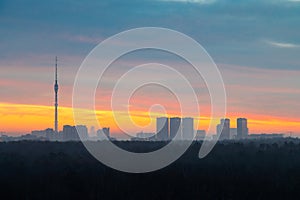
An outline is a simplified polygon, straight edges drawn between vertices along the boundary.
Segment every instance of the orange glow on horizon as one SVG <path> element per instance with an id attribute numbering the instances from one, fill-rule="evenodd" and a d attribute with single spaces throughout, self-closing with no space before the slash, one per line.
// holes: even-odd
<path id="1" fill-rule="evenodd" d="M 0 103 L 1 127 L 0 132 L 15 133 L 29 133 L 33 130 L 41 130 L 49 127 L 53 127 L 54 121 L 54 107 L 51 106 L 37 105 L 15 104 L 9 103 Z M 236 117 L 244 117 L 248 118 L 248 126 L 251 133 L 261 133 L 284 132 L 293 131 L 291 132 L 299 133 L 300 121 L 295 121 L 295 119 L 274 117 L 254 114 L 247 114 L 247 116 L 236 116 L 229 113 L 226 117 L 231 119 L 231 127 L 236 127 Z M 130 109 L 130 118 L 136 125 L 140 126 L 140 130 L 129 129 L 135 133 L 139 131 L 144 131 L 155 132 L 155 118 L 161 115 L 158 113 L 148 111 L 134 110 Z M 105 127 L 106 126 L 111 128 L 112 133 L 119 133 L 120 131 L 117 124 L 114 120 L 112 111 L 104 110 L 98 111 L 95 112 L 97 117 L 100 122 L 101 126 Z M 63 125 L 69 124 L 74 126 L 73 111 L 71 107 L 59 107 L 59 130 L 62 130 Z M 200 121 L 197 120 L 199 127 L 198 129 L 207 129 L 210 120 L 209 116 L 201 116 Z M 126 122 L 127 114 L 126 112 L 117 112 L 113 115 L 121 122 Z M 91 124 L 84 124 L 90 128 Z M 212 127 L 214 132 L 215 128 L 216 127 Z"/>

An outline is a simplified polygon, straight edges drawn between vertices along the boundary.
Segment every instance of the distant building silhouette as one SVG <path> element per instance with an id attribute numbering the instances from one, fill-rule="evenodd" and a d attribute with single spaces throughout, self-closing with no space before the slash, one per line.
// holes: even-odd
<path id="1" fill-rule="evenodd" d="M 144 132 L 143 131 L 136 134 L 137 139 L 138 138 L 140 138 L 149 139 L 155 135 L 155 133 L 152 133 Z"/>
<path id="2" fill-rule="evenodd" d="M 166 117 L 160 117 L 156 119 L 156 126 L 157 140 L 162 140 L 164 141 L 169 139 L 168 132 L 169 134 L 169 119 Z"/>
<path id="3" fill-rule="evenodd" d="M 62 139 L 65 141 L 75 141 L 79 140 L 79 137 L 76 130 L 75 126 L 65 125 L 64 124 L 63 129 L 62 135 L 63 133 Z"/>
<path id="4" fill-rule="evenodd" d="M 110 128 L 108 127 L 104 127 L 102 130 L 104 134 L 105 134 L 107 138 L 110 138 Z"/>
<path id="5" fill-rule="evenodd" d="M 83 140 L 87 140 L 89 139 L 88 132 L 88 128 L 84 125 L 78 125 L 74 128 L 76 128 L 77 134 L 77 135 L 81 137 L 79 139 Z"/>
<path id="6" fill-rule="evenodd" d="M 284 138 L 285 135 L 282 133 L 275 133 L 269 134 L 263 133 L 261 134 L 252 134 L 248 135 L 248 138 L 251 139 L 275 139 Z"/>
<path id="7" fill-rule="evenodd" d="M 92 136 L 95 136 L 96 134 L 95 128 L 96 127 L 92 126 L 91 125 L 89 133 L 91 137 Z"/>
<path id="8" fill-rule="evenodd" d="M 193 140 L 194 136 L 194 122 L 193 118 L 189 117 L 187 117 L 182 119 L 182 139 L 185 140 Z"/>
<path id="9" fill-rule="evenodd" d="M 230 128 L 230 139 L 236 139 L 237 137 L 237 128 Z"/>
<path id="10" fill-rule="evenodd" d="M 109 127 L 105 127 L 101 129 L 98 129 L 97 132 L 97 138 L 100 140 L 106 140 L 111 139 L 110 133 L 110 129 Z"/>
<path id="11" fill-rule="evenodd" d="M 195 138 L 195 140 L 204 140 L 204 139 L 206 135 L 206 131 L 204 130 L 197 130 Z"/>
<path id="12" fill-rule="evenodd" d="M 221 124 L 217 124 L 216 129 L 216 135 L 219 136 L 221 135 L 222 127 L 222 125 Z"/>
<path id="13" fill-rule="evenodd" d="M 31 132 L 31 136 L 32 135 L 38 138 L 39 139 L 43 138 L 49 140 L 53 140 L 57 139 L 55 137 L 54 130 L 52 128 L 48 128 L 44 130 L 35 130 Z"/>
<path id="14" fill-rule="evenodd" d="M 181 139 L 182 135 L 181 119 L 182 118 L 176 117 L 172 118 L 170 118 L 170 137 L 171 141 L 178 133 L 178 139 Z"/>
<path id="15" fill-rule="evenodd" d="M 103 140 L 104 139 L 104 135 L 102 129 L 99 129 L 96 131 L 97 137 L 98 140 Z"/>
<path id="16" fill-rule="evenodd" d="M 177 138 L 179 139 L 188 140 L 192 140 L 194 137 L 194 122 L 193 118 L 189 117 L 184 118 L 174 117 L 173 118 L 159 117 L 156 121 L 157 136 L 156 139 L 159 140 L 168 140 L 172 139 L 178 134 Z M 170 131 L 169 133 L 169 129 L 170 127 Z M 170 125 L 169 123 L 170 120 Z"/>
<path id="17" fill-rule="evenodd" d="M 249 133 L 248 134 L 249 130 L 248 132 L 247 119 L 245 118 L 238 118 L 237 121 L 237 137 L 238 139 L 247 138 L 247 137 Z"/>
<path id="18" fill-rule="evenodd" d="M 151 133 L 143 132 L 143 131 L 138 133 L 137 132 L 136 137 L 132 137 L 131 140 L 132 141 L 155 141 L 155 133 Z"/>
<path id="19" fill-rule="evenodd" d="M 218 124 L 216 128 L 217 130 L 217 134 L 221 140 L 226 140 L 230 139 L 230 119 L 226 118 L 227 119 L 222 119 L 220 120 L 220 124 Z"/>

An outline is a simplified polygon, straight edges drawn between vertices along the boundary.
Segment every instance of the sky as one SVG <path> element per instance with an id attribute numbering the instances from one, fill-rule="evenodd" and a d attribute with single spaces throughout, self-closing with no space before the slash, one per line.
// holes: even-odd
<path id="1" fill-rule="evenodd" d="M 240 2 L 229 0 L 107 0 L 100 1 L 94 0 L 81 1 L 77 0 L 54 0 L 50 1 L 24 0 L 1 0 L 0 5 L 0 132 L 16 135 L 30 132 L 32 130 L 53 127 L 54 103 L 53 83 L 54 75 L 54 58 L 58 55 L 59 73 L 59 130 L 65 124 L 74 124 L 72 113 L 72 90 L 76 73 L 85 57 L 98 43 L 115 34 L 129 29 L 141 27 L 162 27 L 179 31 L 193 38 L 203 46 L 218 66 L 224 80 L 227 97 L 227 117 L 231 118 L 233 128 L 237 117 L 248 117 L 248 125 L 251 133 L 293 132 L 293 134 L 300 134 L 300 58 L 300 0 L 278 0 L 270 1 L 247 0 Z M 115 133 L 119 132 L 109 105 L 112 85 L 111 80 L 115 80 L 122 75 L 122 71 L 138 64 L 154 61 L 174 66 L 188 73 L 188 64 L 171 55 L 160 52 L 145 51 L 140 53 L 127 55 L 113 64 L 111 71 L 107 72 L 107 85 L 96 91 L 97 116 L 103 126 L 110 126 Z M 130 113 L 134 122 L 141 127 L 130 131 L 155 131 L 155 123 L 153 119 L 163 111 L 160 107 L 149 112 L 151 105 L 159 103 L 166 106 L 167 113 L 171 116 L 178 114 L 176 100 L 165 91 L 145 87 L 135 93 L 130 101 Z M 207 129 L 210 113 L 209 96 L 201 80 L 197 85 L 201 110 L 200 129 Z M 120 120 L 125 114 L 125 108 L 116 114 Z"/>

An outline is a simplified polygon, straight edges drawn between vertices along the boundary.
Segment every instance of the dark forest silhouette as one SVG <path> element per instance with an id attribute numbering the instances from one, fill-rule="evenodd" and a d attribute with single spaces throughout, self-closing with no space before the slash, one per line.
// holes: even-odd
<path id="1" fill-rule="evenodd" d="M 218 143 L 210 154 L 205 159 L 198 159 L 197 155 L 201 144 L 195 142 L 181 158 L 169 166 L 158 171 L 145 174 L 132 174 L 120 172 L 107 167 L 96 160 L 88 153 L 80 142 L 33 142 L 27 141 L 0 143 L 0 183 L 1 199 L 40 199 L 165 199 L 291 199 L 300 195 L 300 140 L 288 139 L 230 142 Z M 159 148 L 166 143 L 160 142 L 116 142 L 119 146 L 139 152 Z"/>

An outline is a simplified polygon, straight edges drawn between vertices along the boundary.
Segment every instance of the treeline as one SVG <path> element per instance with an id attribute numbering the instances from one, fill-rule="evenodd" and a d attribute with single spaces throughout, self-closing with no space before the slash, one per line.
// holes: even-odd
<path id="1" fill-rule="evenodd" d="M 233 142 L 233 141 L 218 143 L 210 154 L 203 159 L 197 158 L 201 143 L 194 143 L 182 157 L 170 166 L 155 172 L 144 174 L 131 174 L 116 171 L 100 163 L 90 155 L 80 142 L 33 142 L 25 141 L 5 143 L 0 143 L 0 190 L 2 199 L 141 199 L 173 199 L 293 199 L 300 196 L 300 145 L 298 139 L 286 139 Z M 115 142 L 122 148 L 137 152 L 145 152 L 160 148 L 166 144 L 162 142 Z"/>

